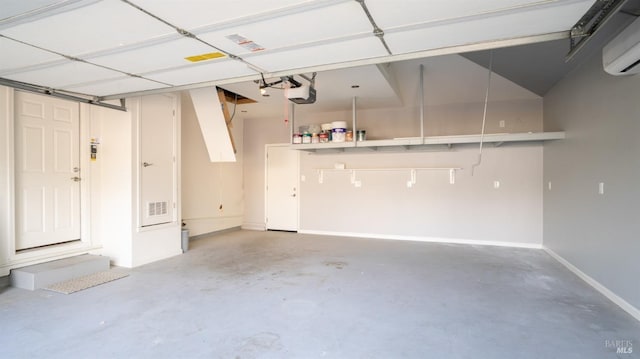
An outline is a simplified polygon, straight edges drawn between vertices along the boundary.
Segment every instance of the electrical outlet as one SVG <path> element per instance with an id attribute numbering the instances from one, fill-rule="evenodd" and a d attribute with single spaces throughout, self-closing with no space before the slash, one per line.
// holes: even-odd
<path id="1" fill-rule="evenodd" d="M 494 189 L 499 189 L 500 185 L 500 181 L 497 181 L 497 180 L 493 182 L 493 185 Z"/>
<path id="2" fill-rule="evenodd" d="M 505 120 L 500 120 L 499 123 L 499 127 L 501 128 L 505 128 Z"/>
<path id="3" fill-rule="evenodd" d="M 551 191 L 552 187 L 552 182 L 550 181 L 548 181 L 548 190 Z"/>
<path id="4" fill-rule="evenodd" d="M 598 193 L 601 195 L 605 194 L 604 193 L 604 183 L 602 182 L 600 182 L 598 188 Z"/>

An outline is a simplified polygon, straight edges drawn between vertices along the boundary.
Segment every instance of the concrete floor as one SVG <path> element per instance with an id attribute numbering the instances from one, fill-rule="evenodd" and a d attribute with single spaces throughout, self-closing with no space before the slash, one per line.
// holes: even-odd
<path id="1" fill-rule="evenodd" d="M 0 357 L 95 358 L 323 358 L 637 358 L 640 351 L 640 323 L 588 286 L 541 250 L 328 237 L 287 233 L 239 231 L 191 241 L 191 250 L 183 255 L 134 269 L 129 277 L 70 295 L 10 288 L 0 289 Z M 637 347 L 632 354 L 619 354 L 606 342 L 611 340 L 631 340 Z"/>

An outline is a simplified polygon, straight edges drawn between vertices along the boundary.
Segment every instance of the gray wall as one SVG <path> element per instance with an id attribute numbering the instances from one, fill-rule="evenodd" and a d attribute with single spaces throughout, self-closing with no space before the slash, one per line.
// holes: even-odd
<path id="1" fill-rule="evenodd" d="M 553 88 L 544 99 L 544 130 L 566 130 L 567 140 L 547 143 L 544 149 L 544 169 L 545 189 L 548 181 L 552 182 L 551 190 L 544 189 L 544 245 L 558 254 L 582 271 L 634 306 L 640 309 L 640 287 L 638 283 L 640 276 L 640 186 L 640 76 L 626 77 L 616 77 L 606 74 L 602 69 L 600 54 L 596 53 L 593 57 Z M 602 181 L 606 189 L 604 195 L 598 195 L 598 185 Z"/>

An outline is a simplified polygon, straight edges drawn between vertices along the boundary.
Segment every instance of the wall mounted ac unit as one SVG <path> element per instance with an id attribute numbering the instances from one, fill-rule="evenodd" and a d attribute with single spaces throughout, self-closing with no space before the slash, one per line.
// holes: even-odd
<path id="1" fill-rule="evenodd" d="M 603 65 L 606 72 L 613 75 L 628 75 L 635 74 L 640 72 L 640 18 L 638 18 L 606 45 L 603 49 Z"/>

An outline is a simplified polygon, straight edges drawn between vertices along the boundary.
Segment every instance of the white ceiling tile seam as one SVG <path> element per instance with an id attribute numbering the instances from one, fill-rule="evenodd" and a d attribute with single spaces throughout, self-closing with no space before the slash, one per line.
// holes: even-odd
<path id="1" fill-rule="evenodd" d="M 63 55 L 45 49 L 41 49 L 37 47 L 19 40 L 0 34 L 0 38 L 4 38 L 10 41 L 12 41 L 40 50 L 53 54 L 61 58 L 54 60 L 38 64 L 14 68 L 0 69 L 0 76 L 13 74 L 22 72 L 29 71 L 55 66 L 61 65 L 69 61 L 69 59 Z"/>
<path id="2" fill-rule="evenodd" d="M 272 10 L 258 14 L 251 15 L 243 17 L 224 21 L 219 23 L 200 26 L 190 29 L 189 31 L 197 35 L 241 26 L 253 23 L 272 19 L 289 15 L 294 15 L 338 4 L 354 1 L 355 0 L 319 0 L 313 2 L 291 6 L 285 8 Z"/>
<path id="3" fill-rule="evenodd" d="M 388 27 L 384 29 L 385 32 L 390 33 L 408 31 L 458 23 L 481 19 L 485 19 L 518 13 L 524 10 L 532 10 L 565 6 L 575 3 L 584 3 L 586 0 L 576 0 L 566 1 L 553 0 L 549 1 L 544 1 L 536 3 L 531 3 L 523 5 L 513 6 L 464 16 L 433 20 L 411 24 Z"/>
<path id="4" fill-rule="evenodd" d="M 59 53 L 55 51 L 47 49 L 31 44 L 0 34 L 1 37 L 35 48 L 39 50 L 51 53 L 62 57 L 63 59 L 57 61 L 40 64 L 21 69 L 18 71 L 12 71 L 2 72 L 3 76 L 22 73 L 39 69 L 43 69 L 67 63 L 64 59 L 73 62 L 78 62 L 83 63 L 119 73 L 131 77 L 140 78 L 167 86 L 171 86 L 173 85 L 150 79 L 148 79 L 136 74 L 129 73 L 113 68 L 93 63 L 89 61 L 64 54 Z M 76 84 L 73 84 L 74 87 Z"/>
<path id="5" fill-rule="evenodd" d="M 324 39 L 310 42 L 293 45 L 270 49 L 266 49 L 258 52 L 250 52 L 242 55 L 245 58 L 249 58 L 264 55 L 282 52 L 292 50 L 301 49 L 323 45 L 340 43 L 341 42 L 360 39 L 371 37 L 374 35 L 370 32 L 365 33 L 353 34 L 337 38 Z M 269 72 L 264 72 L 265 77 Z"/>
<path id="6" fill-rule="evenodd" d="M 133 3 L 128 0 L 120 0 L 123 2 L 137 9 L 147 15 L 163 23 L 177 31 L 181 35 L 187 38 L 190 38 L 200 42 L 226 55 L 231 59 L 239 61 L 243 63 L 253 70 L 261 73 L 266 71 L 246 61 L 240 57 L 236 55 L 222 49 L 203 40 L 199 38 L 194 34 L 171 23 L 155 15 L 148 11 Z"/>
<path id="7" fill-rule="evenodd" d="M 115 48 L 106 49 L 82 54 L 77 56 L 78 58 L 88 59 L 125 52 L 141 48 L 148 47 L 169 42 L 180 39 L 185 38 L 185 37 L 179 34 L 176 33 L 168 35 L 159 37 L 153 39 L 125 45 Z"/>
<path id="8" fill-rule="evenodd" d="M 31 11 L 6 18 L 0 20 L 0 30 L 8 27 L 12 27 L 23 23 L 38 20 L 38 19 L 66 12 L 75 10 L 82 7 L 94 4 L 103 0 L 63 0 L 58 3 L 42 7 Z"/>

